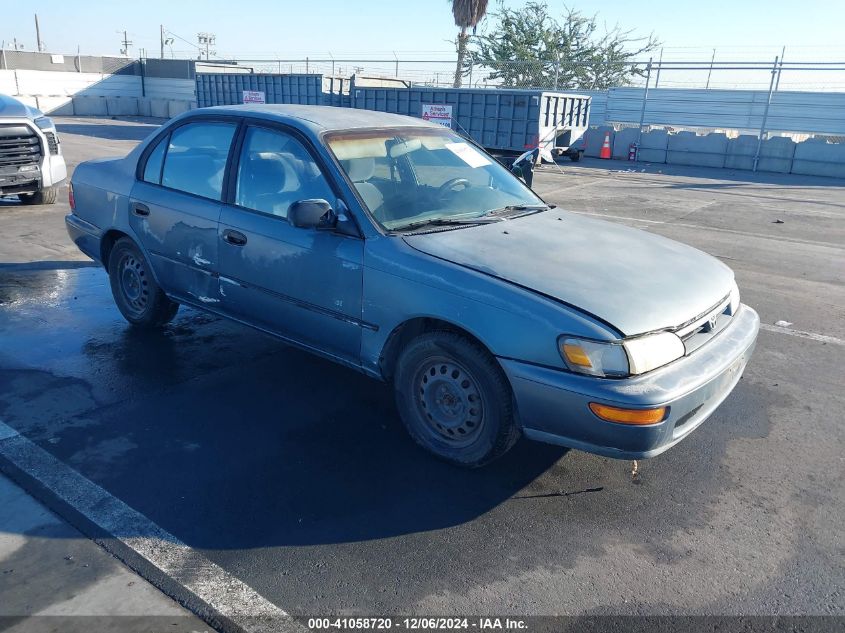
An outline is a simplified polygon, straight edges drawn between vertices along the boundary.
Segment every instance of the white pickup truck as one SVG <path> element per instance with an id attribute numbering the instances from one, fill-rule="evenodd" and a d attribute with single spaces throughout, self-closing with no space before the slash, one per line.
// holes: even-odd
<path id="1" fill-rule="evenodd" d="M 54 122 L 39 110 L 0 93 L 0 196 L 17 195 L 24 204 L 52 204 L 56 202 L 58 187 L 67 177 L 67 170 Z"/>

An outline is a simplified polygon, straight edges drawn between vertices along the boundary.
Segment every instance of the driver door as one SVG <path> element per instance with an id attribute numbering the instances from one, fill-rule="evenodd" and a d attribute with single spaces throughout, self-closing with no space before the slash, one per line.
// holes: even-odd
<path id="1" fill-rule="evenodd" d="M 329 231 L 293 227 L 287 220 L 287 210 L 297 200 L 323 198 L 337 209 L 337 196 L 317 161 L 301 140 L 284 129 L 250 125 L 245 127 L 236 171 L 232 204 L 223 204 L 218 231 L 221 308 L 229 315 L 337 358 L 359 364 L 361 333 L 363 240 Z"/>

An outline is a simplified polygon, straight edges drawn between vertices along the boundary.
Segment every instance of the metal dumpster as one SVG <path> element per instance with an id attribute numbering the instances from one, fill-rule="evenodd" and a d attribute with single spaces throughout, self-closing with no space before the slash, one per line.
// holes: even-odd
<path id="1" fill-rule="evenodd" d="M 400 88 L 375 88 L 354 86 L 352 90 L 352 107 L 409 115 L 440 122 L 468 136 L 488 150 L 521 152 L 539 146 L 559 154 L 565 154 L 577 160 L 581 154 L 576 143 L 589 126 L 590 96 L 537 90 L 483 89 L 461 89 L 418 87 Z"/>
<path id="2" fill-rule="evenodd" d="M 196 80 L 198 107 L 243 104 L 245 91 L 263 93 L 262 97 L 265 103 L 323 105 L 346 105 L 340 102 L 343 94 L 343 87 L 332 84 L 324 87 L 324 77 L 319 74 L 273 74 L 251 73 L 197 73 Z M 347 96 L 349 89 L 347 84 L 346 89 Z"/>

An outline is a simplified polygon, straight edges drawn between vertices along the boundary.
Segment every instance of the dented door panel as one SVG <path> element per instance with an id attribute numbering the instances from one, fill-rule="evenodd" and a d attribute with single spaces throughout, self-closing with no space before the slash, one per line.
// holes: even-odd
<path id="1" fill-rule="evenodd" d="M 219 283 L 216 276 L 218 255 L 217 231 L 221 203 L 139 181 L 134 186 L 129 203 L 128 218 L 133 231 L 149 255 L 150 261 L 159 283 L 168 294 L 185 301 L 209 305 L 219 303 Z"/>

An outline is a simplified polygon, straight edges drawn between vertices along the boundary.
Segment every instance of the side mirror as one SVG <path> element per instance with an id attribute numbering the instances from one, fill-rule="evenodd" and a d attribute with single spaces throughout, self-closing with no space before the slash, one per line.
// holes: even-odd
<path id="1" fill-rule="evenodd" d="M 326 225 L 334 222 L 334 214 L 331 206 L 325 199 L 308 199 L 295 202 L 290 206 L 287 216 L 289 223 L 298 228 L 331 228 Z"/>

